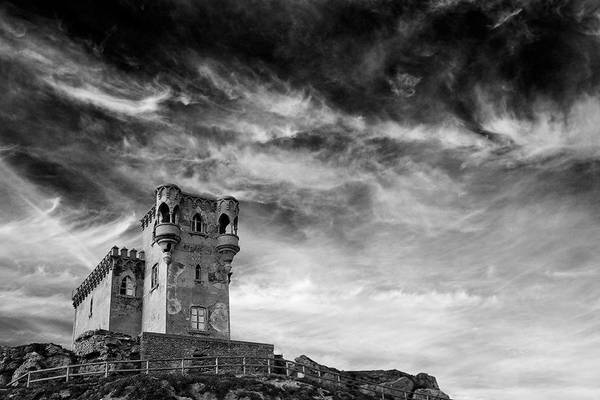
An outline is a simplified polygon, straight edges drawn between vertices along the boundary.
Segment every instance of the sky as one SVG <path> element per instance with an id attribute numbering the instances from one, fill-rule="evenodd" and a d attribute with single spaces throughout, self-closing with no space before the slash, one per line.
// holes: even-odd
<path id="1" fill-rule="evenodd" d="M 233 195 L 240 200 L 240 252 L 235 259 L 231 290 L 232 338 L 274 343 L 287 359 L 303 354 L 340 370 L 388 369 L 435 374 L 442 389 L 457 400 L 600 398 L 600 254 L 597 246 L 600 230 L 600 5 L 597 1 L 537 0 L 359 0 L 107 0 L 53 1 L 19 0 L 0 4 L 0 344 L 15 345 L 38 341 L 70 345 L 73 313 L 70 294 L 112 246 L 141 247 L 139 220 L 151 205 L 154 186 L 173 181 L 186 191 Z"/>

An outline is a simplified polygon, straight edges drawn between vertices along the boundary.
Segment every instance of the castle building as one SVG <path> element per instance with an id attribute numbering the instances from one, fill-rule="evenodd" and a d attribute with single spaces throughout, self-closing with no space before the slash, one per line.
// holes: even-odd
<path id="1" fill-rule="evenodd" d="M 140 337 L 145 356 L 189 356 L 200 347 L 205 354 L 236 351 L 272 355 L 273 346 L 259 343 L 230 341 L 229 289 L 233 258 L 240 249 L 238 243 L 238 225 L 239 203 L 234 197 L 218 197 L 185 193 L 172 183 L 156 187 L 154 194 L 154 204 L 141 220 L 143 250 L 113 247 L 79 287 L 73 291 L 72 298 L 75 311 L 73 330 L 74 351 L 83 345 L 79 340 L 83 333 L 100 329 Z"/>

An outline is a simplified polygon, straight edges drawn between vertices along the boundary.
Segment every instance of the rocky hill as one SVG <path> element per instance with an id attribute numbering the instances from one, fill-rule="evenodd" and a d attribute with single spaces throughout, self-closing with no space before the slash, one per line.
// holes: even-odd
<path id="1" fill-rule="evenodd" d="M 144 399 L 211 400 L 283 400 L 287 399 L 304 400 L 352 400 L 371 399 L 376 383 L 408 392 L 413 400 L 424 400 L 429 396 L 435 396 L 441 399 L 448 399 L 447 395 L 440 390 L 435 377 L 422 373 L 413 375 L 396 370 L 362 371 L 342 371 L 320 364 L 305 356 L 299 356 L 295 362 L 321 370 L 322 381 L 302 375 L 299 367 L 289 372 L 302 381 L 253 377 L 237 377 L 233 375 L 206 376 L 200 375 L 181 376 L 176 374 L 123 376 L 117 375 L 106 378 L 93 377 L 75 380 L 69 383 L 56 381 L 43 384 L 36 384 L 31 388 L 8 388 L 0 391 L 0 399 L 46 400 L 105 399 L 140 400 Z M 58 345 L 37 343 L 15 347 L 0 347 L 0 386 L 5 386 L 13 379 L 30 371 L 67 365 L 109 360 L 139 360 L 139 347 L 136 340 L 128 336 L 104 331 L 95 331 L 86 336 L 85 348 L 77 348 L 77 354 Z M 341 391 L 336 387 L 335 391 L 328 391 L 327 377 L 334 379 L 337 373 L 362 382 L 352 388 L 346 387 Z M 383 394 L 392 394 L 388 391 Z"/>
<path id="2" fill-rule="evenodd" d="M 72 383 L 58 382 L 35 386 L 29 389 L 23 388 L 11 389 L 0 393 L 0 400 L 157 400 L 304 400 L 373 400 L 360 392 L 331 392 L 307 383 L 284 379 L 253 377 L 236 377 L 232 375 L 192 375 L 165 374 L 161 375 L 140 375 L 125 377 L 113 377 L 90 380 L 82 383 Z"/>

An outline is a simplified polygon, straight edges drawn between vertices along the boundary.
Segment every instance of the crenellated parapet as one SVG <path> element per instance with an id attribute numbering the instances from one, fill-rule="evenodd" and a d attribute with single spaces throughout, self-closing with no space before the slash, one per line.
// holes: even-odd
<path id="1" fill-rule="evenodd" d="M 140 220 L 141 229 L 143 230 L 149 226 L 151 225 L 155 218 L 156 214 L 156 206 L 153 206 Z"/>
<path id="2" fill-rule="evenodd" d="M 84 301 L 86 297 L 108 276 L 109 272 L 115 268 L 115 266 L 128 262 L 138 266 L 143 266 L 145 262 L 145 254 L 143 250 L 138 252 L 135 248 L 130 250 L 125 247 L 121 248 L 113 246 L 109 252 L 86 278 L 80 286 L 73 291 L 72 296 L 73 305 L 75 308 Z"/>

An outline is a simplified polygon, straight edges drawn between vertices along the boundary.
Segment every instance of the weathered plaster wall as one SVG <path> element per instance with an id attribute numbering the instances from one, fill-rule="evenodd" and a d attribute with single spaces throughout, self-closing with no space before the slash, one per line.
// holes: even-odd
<path id="1" fill-rule="evenodd" d="M 229 329 L 229 280 L 227 274 L 220 263 L 216 249 L 216 238 L 218 234 L 216 207 L 216 202 L 204 199 L 185 197 L 181 204 L 180 213 L 181 241 L 175 248 L 172 255 L 172 262 L 168 269 L 167 292 L 167 324 L 166 333 L 172 334 L 209 336 L 219 338 L 228 339 L 230 334 Z M 206 331 L 193 330 L 190 321 L 190 311 L 192 306 L 198 306 L 207 308 Z M 200 214 L 203 220 L 208 225 L 205 233 L 192 232 L 191 227 L 192 218 L 196 213 Z M 201 266 L 202 278 L 199 282 L 195 276 L 197 264 Z"/>
<path id="2" fill-rule="evenodd" d="M 143 301 L 141 331 L 149 332 L 166 333 L 166 295 L 167 289 L 166 285 L 167 277 L 167 265 L 163 259 L 161 249 L 156 245 L 152 246 L 145 246 L 146 260 L 143 289 Z M 158 286 L 153 288 L 151 280 L 152 268 L 155 264 L 158 264 Z M 146 229 L 152 229 L 151 227 Z"/>
<path id="3" fill-rule="evenodd" d="M 75 318 L 73 330 L 73 339 L 75 339 L 84 332 L 91 330 L 104 329 L 109 329 L 111 300 L 112 278 L 112 274 L 109 272 L 75 309 Z M 90 317 L 90 303 L 93 298 L 93 311 Z"/>
<path id="4" fill-rule="evenodd" d="M 115 263 L 113 270 L 112 294 L 109 331 L 124 333 L 133 337 L 137 336 L 141 333 L 142 323 L 142 303 L 144 288 L 144 262 L 139 260 L 121 259 Z M 134 284 L 134 296 L 123 295 L 120 292 L 122 280 L 127 276 L 132 277 Z"/>

